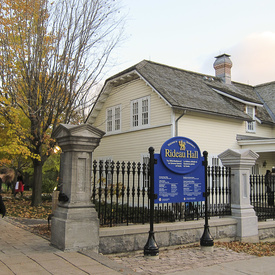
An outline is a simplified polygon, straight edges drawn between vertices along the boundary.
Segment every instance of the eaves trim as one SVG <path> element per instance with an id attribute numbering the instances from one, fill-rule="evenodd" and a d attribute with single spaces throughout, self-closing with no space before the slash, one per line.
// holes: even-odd
<path id="1" fill-rule="evenodd" d="M 157 93 L 159 97 L 163 99 L 168 106 L 172 108 L 172 104 L 156 89 L 150 82 L 146 80 L 146 78 L 142 76 L 139 72 L 135 70 L 135 71 L 138 75 L 146 84 L 147 85 L 155 92 Z"/>
<path id="2" fill-rule="evenodd" d="M 127 78 L 127 76 L 135 74 L 146 83 L 146 85 L 150 87 L 163 101 L 171 108 L 172 108 L 172 104 L 153 86 L 150 82 L 146 80 L 147 79 L 141 75 L 136 69 L 133 69 L 133 70 L 125 72 L 125 74 L 120 75 L 116 77 L 108 79 L 105 83 L 94 104 L 85 122 L 85 124 L 88 120 L 93 122 L 96 116 L 95 111 L 96 113 L 96 106 L 103 101 L 104 103 L 108 96 L 102 100 L 101 98 L 102 96 L 106 91 L 109 87 L 111 85 L 116 82 L 120 79 Z M 129 79 L 129 81 L 133 81 L 131 80 Z"/>
<path id="3" fill-rule="evenodd" d="M 248 105 L 260 107 L 263 107 L 263 104 L 261 104 L 257 103 L 244 100 L 234 96 L 230 95 L 227 93 L 226 93 L 214 88 L 212 88 L 212 90 L 222 95 L 232 99 L 234 100 L 242 103 Z"/>
<path id="4" fill-rule="evenodd" d="M 240 140 L 236 142 L 240 145 L 266 145 L 275 144 L 275 139 L 273 138 L 269 138 L 271 139 L 261 139 L 245 140 Z"/>
<path id="5" fill-rule="evenodd" d="M 187 111 L 201 113 L 211 115 L 225 117 L 233 119 L 237 119 L 243 121 L 254 121 L 249 117 L 244 117 L 238 116 L 227 114 L 226 114 L 215 112 L 205 110 L 190 108 L 187 107 L 173 106 L 173 109 L 178 110 L 185 110 Z"/>

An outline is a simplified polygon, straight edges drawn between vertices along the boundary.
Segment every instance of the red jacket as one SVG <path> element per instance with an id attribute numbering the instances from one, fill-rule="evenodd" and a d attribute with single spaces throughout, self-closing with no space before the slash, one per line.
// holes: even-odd
<path id="1" fill-rule="evenodd" d="M 17 189 L 14 190 L 17 192 L 23 192 L 24 190 L 24 186 L 22 181 L 19 181 L 19 182 L 18 186 L 17 185 L 17 184 L 16 182 L 16 187 L 18 187 Z"/>

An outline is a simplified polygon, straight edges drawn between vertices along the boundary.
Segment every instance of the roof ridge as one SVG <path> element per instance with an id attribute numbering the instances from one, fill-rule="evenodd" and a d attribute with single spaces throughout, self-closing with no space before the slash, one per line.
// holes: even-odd
<path id="1" fill-rule="evenodd" d="M 165 64 L 160 63 L 149 60 L 142 60 L 152 64 L 161 66 L 180 71 L 186 72 L 192 74 L 203 76 L 207 76 L 211 77 L 215 79 L 220 79 L 217 77 L 209 74 L 201 73 L 197 72 L 185 69 L 184 69 L 177 67 L 172 66 Z"/>

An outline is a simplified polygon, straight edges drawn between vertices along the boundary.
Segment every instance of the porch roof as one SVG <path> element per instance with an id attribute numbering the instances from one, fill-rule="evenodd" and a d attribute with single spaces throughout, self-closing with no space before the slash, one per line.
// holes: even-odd
<path id="1" fill-rule="evenodd" d="M 236 140 L 237 138 L 237 142 L 241 147 L 243 149 L 250 149 L 258 153 L 265 152 L 275 152 L 275 138 L 270 138 L 260 137 L 241 135 L 237 135 Z"/>

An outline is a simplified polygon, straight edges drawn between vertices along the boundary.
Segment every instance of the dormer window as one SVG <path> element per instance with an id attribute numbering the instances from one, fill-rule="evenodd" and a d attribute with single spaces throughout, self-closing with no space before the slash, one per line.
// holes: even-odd
<path id="1" fill-rule="evenodd" d="M 106 132 L 109 133 L 115 133 L 120 132 L 121 128 L 121 106 L 119 105 L 117 106 L 111 107 L 106 110 Z"/>
<path id="2" fill-rule="evenodd" d="M 146 97 L 141 98 L 131 101 L 131 128 L 134 129 L 138 129 L 142 128 L 147 127 L 149 126 L 150 114 L 150 97 L 148 96 Z"/>
<path id="3" fill-rule="evenodd" d="M 254 121 L 247 121 L 246 124 L 246 130 L 247 132 L 251 132 L 255 133 L 256 131 L 255 113 L 255 107 L 250 105 L 247 105 L 246 107 L 246 111 L 247 115 L 249 115 L 252 119 Z"/>

